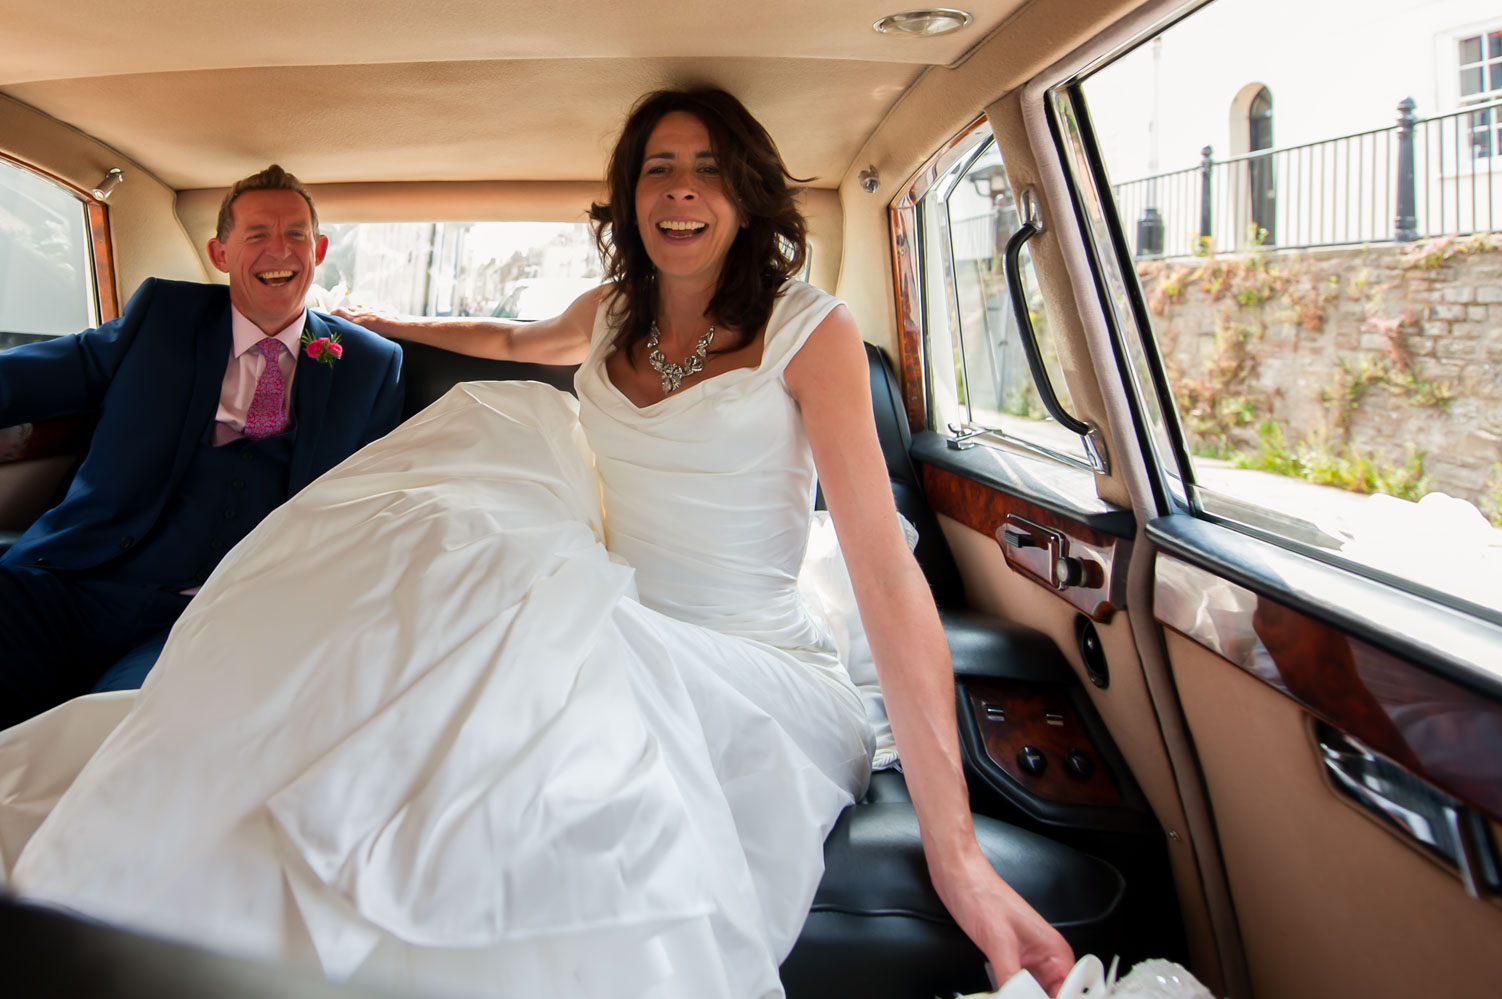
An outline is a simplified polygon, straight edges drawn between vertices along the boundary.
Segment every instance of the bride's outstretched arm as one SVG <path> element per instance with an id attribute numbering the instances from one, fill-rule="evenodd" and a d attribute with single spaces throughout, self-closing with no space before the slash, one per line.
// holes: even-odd
<path id="1" fill-rule="evenodd" d="M 946 641 L 928 585 L 903 539 L 872 418 L 867 363 L 860 335 L 847 309 L 841 305 L 822 322 L 787 368 L 786 383 L 799 404 L 823 490 L 850 573 L 920 825 L 927 863 L 935 888 L 956 921 L 987 956 L 1000 982 L 1027 967 L 1052 996 L 1073 964 L 1072 951 L 1062 937 L 995 873 L 976 842 L 963 773 L 956 726 L 952 668 Z"/>
<path id="2" fill-rule="evenodd" d="M 401 317 L 375 310 L 340 308 L 334 314 L 389 338 L 397 338 L 435 346 L 475 357 L 562 365 L 579 363 L 586 357 L 595 316 L 605 288 L 601 287 L 581 295 L 561 315 L 533 322 L 481 317 Z"/>

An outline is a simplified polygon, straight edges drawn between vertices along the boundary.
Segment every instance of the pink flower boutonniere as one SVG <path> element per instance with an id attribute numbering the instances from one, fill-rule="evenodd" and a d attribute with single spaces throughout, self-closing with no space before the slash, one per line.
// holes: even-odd
<path id="1" fill-rule="evenodd" d="M 327 337 L 313 337 L 311 330 L 305 327 L 300 341 L 309 357 L 331 366 L 341 357 L 343 348 L 339 341 L 339 336 L 336 332 Z"/>

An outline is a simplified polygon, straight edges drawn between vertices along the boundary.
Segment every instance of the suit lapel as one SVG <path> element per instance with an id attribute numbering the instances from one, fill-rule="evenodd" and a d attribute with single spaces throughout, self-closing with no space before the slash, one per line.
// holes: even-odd
<path id="1" fill-rule="evenodd" d="M 226 296 L 222 302 L 210 302 L 199 315 L 191 317 L 186 324 L 192 340 L 194 356 L 194 376 L 169 482 L 177 483 L 216 415 L 232 347 L 231 307 Z"/>
<path id="2" fill-rule="evenodd" d="M 293 414 L 296 425 L 296 436 L 289 472 L 288 495 L 298 491 L 315 477 L 316 444 L 320 435 L 315 431 L 324 425 L 326 412 L 338 363 L 330 365 L 309 357 L 299 346 L 293 385 Z M 314 339 L 330 335 L 327 324 L 310 310 L 307 314 L 307 326 Z"/>

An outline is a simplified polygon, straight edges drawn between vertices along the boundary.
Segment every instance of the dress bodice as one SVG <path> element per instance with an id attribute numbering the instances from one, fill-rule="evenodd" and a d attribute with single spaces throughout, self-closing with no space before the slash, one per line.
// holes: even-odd
<path id="1" fill-rule="evenodd" d="M 783 380 L 787 364 L 839 300 L 800 281 L 786 283 L 769 319 L 760 364 L 692 380 L 658 403 L 638 408 L 611 381 L 604 365 L 615 339 L 606 304 L 597 315 L 590 353 L 576 375 L 581 424 L 596 458 L 602 488 L 607 548 L 636 569 L 639 597 L 645 605 L 679 619 L 766 643 L 813 661 L 832 661 L 834 646 L 810 616 L 797 591 L 797 577 L 806 546 L 816 486 L 813 459 L 798 408 Z"/>

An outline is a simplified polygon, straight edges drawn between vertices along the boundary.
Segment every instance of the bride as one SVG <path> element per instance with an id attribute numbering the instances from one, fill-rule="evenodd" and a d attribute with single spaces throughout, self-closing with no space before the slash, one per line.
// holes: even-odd
<path id="1" fill-rule="evenodd" d="M 304 490 L 229 555 L 188 609 L 134 705 L 28 839 L 11 872 L 12 889 L 29 898 L 232 952 L 319 963 L 326 975 L 449 994 L 741 997 L 781 995 L 777 966 L 795 941 L 822 870 L 822 838 L 868 777 L 870 737 L 862 702 L 796 590 L 818 474 L 856 589 L 939 895 L 1003 980 L 1026 966 L 1052 994 L 1073 962 L 1066 942 L 995 874 L 976 844 L 961 770 L 947 646 L 926 584 L 900 530 L 872 423 L 862 338 L 842 303 L 790 277 L 802 267 L 805 231 L 786 169 L 766 132 L 733 97 L 718 91 L 652 93 L 636 105 L 612 154 L 607 202 L 591 209 L 612 282 L 543 323 L 358 319 L 381 331 L 480 356 L 579 365 L 574 399 L 535 383 L 468 383 Z"/>

